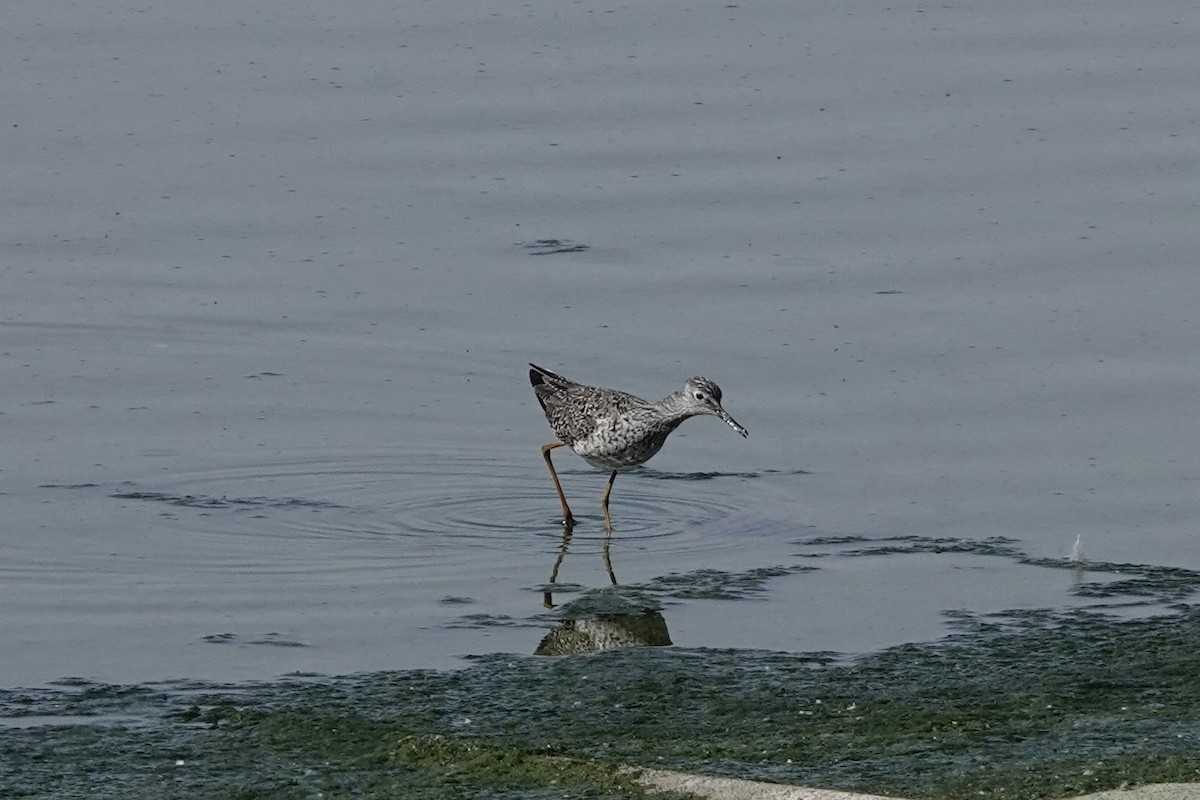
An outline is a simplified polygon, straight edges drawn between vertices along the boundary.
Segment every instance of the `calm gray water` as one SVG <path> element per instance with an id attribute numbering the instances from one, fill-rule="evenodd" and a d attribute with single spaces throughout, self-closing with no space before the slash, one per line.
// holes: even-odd
<path id="1" fill-rule="evenodd" d="M 1195 351 L 1200 275 L 1198 20 L 1190 3 L 1026 2 L 898 9 L 866 3 L 608 6 L 540 1 L 487 10 L 422 3 L 292 4 L 288 8 L 175 1 L 137 9 L 118 2 L 13 7 L 0 36 L 6 190 L 1 196 L 0 446 L 0 686 L 34 685 L 68 675 L 121 683 L 182 676 L 221 680 L 456 664 L 465 653 L 531 652 L 549 624 L 541 594 L 560 547 L 558 505 L 537 448 L 551 437 L 525 378 L 528 360 L 582 380 L 659 398 L 696 373 L 720 382 L 728 410 L 751 431 L 745 441 L 711 418 L 686 423 L 645 471 L 617 479 L 610 558 L 620 583 L 785 568 L 736 601 L 675 596 L 664 613 L 676 644 L 857 652 L 942 634 L 944 611 L 1083 606 L 1066 571 L 967 553 L 809 559 L 812 538 L 924 536 L 971 543 L 1004 536 L 1032 558 L 1065 558 L 1078 538 L 1091 560 L 1200 568 L 1200 431 Z M 556 450 L 579 526 L 557 579 L 580 589 L 606 585 L 599 503 L 605 475 Z M 587 248 L 545 254 L 552 238 Z"/>

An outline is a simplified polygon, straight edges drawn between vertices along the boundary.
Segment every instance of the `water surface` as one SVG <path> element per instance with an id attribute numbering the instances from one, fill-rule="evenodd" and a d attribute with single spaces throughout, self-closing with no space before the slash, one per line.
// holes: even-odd
<path id="1" fill-rule="evenodd" d="M 3 529 L 0 533 L 0 686 L 35 686 L 66 676 L 123 683 L 172 678 L 231 680 L 460 665 L 464 654 L 531 651 L 553 621 L 542 599 L 562 542 L 556 500 L 537 448 L 550 437 L 524 375 L 529 360 L 576 378 L 659 398 L 696 373 L 717 380 L 749 440 L 706 418 L 685 424 L 647 470 L 618 478 L 609 559 L 621 584 L 657 587 L 676 645 L 857 652 L 944 635 L 947 612 L 1179 602 L 1153 593 L 1113 600 L 1082 591 L 1066 560 L 1076 540 L 1097 564 L 1199 570 L 1200 448 L 1194 344 L 1200 283 L 1194 159 L 1200 91 L 1194 10 L 1186 3 L 970 3 L 920 10 L 858 3 L 619 7 L 535 2 L 481 13 L 429 4 L 265 7 L 170 2 L 142 10 L 102 1 L 59 12 L 34 4 L 10 11 L 0 55 L 6 105 L 0 328 Z M 609 584 L 598 503 L 605 476 L 562 454 L 563 481 L 581 520 L 556 579 L 563 599 Z M 886 543 L 927 536 L 948 548 L 852 555 L 805 543 L 847 536 Z M 999 555 L 949 546 L 998 540 L 1013 549 Z"/>

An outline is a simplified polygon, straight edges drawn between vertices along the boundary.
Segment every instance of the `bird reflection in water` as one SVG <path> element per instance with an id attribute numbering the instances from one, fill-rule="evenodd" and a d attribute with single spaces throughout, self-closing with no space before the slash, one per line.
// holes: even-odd
<path id="1" fill-rule="evenodd" d="M 605 536 L 602 552 L 604 565 L 611 585 L 586 592 L 558 608 L 553 601 L 553 585 L 557 583 L 559 572 L 567 554 L 574 526 L 567 523 L 543 598 L 543 605 L 549 609 L 557 608 L 558 624 L 540 641 L 534 655 L 568 655 L 639 646 L 666 646 L 672 644 L 659 602 L 640 589 L 620 586 L 617 582 L 611 559 L 611 536 Z"/>

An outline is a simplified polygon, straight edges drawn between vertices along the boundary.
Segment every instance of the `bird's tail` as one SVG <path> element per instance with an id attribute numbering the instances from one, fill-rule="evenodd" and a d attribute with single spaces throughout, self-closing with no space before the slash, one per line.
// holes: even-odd
<path id="1" fill-rule="evenodd" d="M 567 379 L 551 371 L 530 363 L 531 368 L 529 373 L 531 385 L 535 387 L 547 383 L 563 385 L 571 382 Z"/>

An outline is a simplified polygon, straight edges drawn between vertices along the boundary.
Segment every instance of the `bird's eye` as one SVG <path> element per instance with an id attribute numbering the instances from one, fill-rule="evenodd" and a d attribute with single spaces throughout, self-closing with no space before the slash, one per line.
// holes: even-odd
<path id="1" fill-rule="evenodd" d="M 700 391 L 696 391 L 694 395 L 695 399 L 700 400 L 704 400 L 705 396 L 704 392 Z"/>

